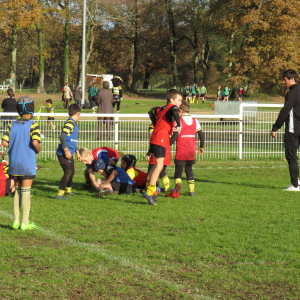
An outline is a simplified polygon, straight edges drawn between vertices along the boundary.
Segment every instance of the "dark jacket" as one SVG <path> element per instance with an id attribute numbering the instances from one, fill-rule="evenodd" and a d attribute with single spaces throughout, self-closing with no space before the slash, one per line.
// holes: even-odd
<path id="1" fill-rule="evenodd" d="M 73 90 L 74 100 L 77 101 L 81 101 L 82 97 L 82 92 L 79 88 L 75 88 L 74 92 Z"/>
<path id="2" fill-rule="evenodd" d="M 16 112 L 17 107 L 17 103 L 15 99 L 16 98 L 12 98 L 8 97 L 9 98 L 4 99 L 1 105 L 1 107 L 3 110 L 3 112 Z"/>
<path id="3" fill-rule="evenodd" d="M 291 86 L 288 92 L 285 97 L 285 102 L 284 106 L 281 110 L 277 119 L 276 123 L 273 126 L 271 130 L 275 132 L 280 129 L 283 125 L 285 122 L 285 132 L 295 133 L 296 135 L 300 135 L 300 84 L 296 84 Z"/>

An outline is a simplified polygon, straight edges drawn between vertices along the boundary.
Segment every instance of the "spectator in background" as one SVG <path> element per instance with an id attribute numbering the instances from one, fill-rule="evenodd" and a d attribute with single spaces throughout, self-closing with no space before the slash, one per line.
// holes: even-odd
<path id="1" fill-rule="evenodd" d="M 3 112 L 16 112 L 17 108 L 17 103 L 14 97 L 14 93 L 12 89 L 10 87 L 7 91 L 7 98 L 4 99 L 1 105 L 1 107 L 3 110 Z M 1 118 L 3 121 L 3 130 L 6 131 L 8 124 L 16 118 L 12 116 L 2 116 Z"/>
<path id="2" fill-rule="evenodd" d="M 91 82 L 90 86 L 88 90 L 88 96 L 90 108 L 94 111 L 92 112 L 95 113 L 95 106 L 96 108 L 95 102 L 97 98 L 98 92 L 98 90 L 95 84 L 96 83 Z"/>
<path id="3" fill-rule="evenodd" d="M 75 103 L 80 106 L 81 106 L 82 94 L 81 87 L 76 86 L 74 92 L 73 91 Z"/>
<path id="4" fill-rule="evenodd" d="M 64 87 L 63 94 L 64 92 L 64 103 L 63 107 L 66 109 L 68 109 L 70 105 L 70 101 L 73 95 L 69 86 L 69 82 L 67 82 Z"/>
<path id="5" fill-rule="evenodd" d="M 98 94 L 96 104 L 98 105 L 98 109 L 97 113 L 103 113 L 112 114 L 114 113 L 113 104 L 113 94 L 109 89 L 109 82 L 107 81 L 103 81 L 102 86 L 103 86 L 103 90 Z M 98 134 L 97 139 L 100 140 L 102 139 L 102 133 L 103 121 L 106 125 L 106 128 L 108 132 L 108 140 L 110 140 L 111 136 L 111 126 L 110 117 L 98 117 Z"/>

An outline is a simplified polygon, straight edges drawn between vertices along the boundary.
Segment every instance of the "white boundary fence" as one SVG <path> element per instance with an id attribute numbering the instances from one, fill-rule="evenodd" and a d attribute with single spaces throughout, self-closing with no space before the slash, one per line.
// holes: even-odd
<path id="1" fill-rule="evenodd" d="M 271 129 L 276 120 L 279 110 L 284 105 L 278 104 L 242 104 L 240 106 L 240 111 L 239 115 L 191 115 L 195 118 L 198 119 L 205 135 L 206 142 L 204 155 L 200 156 L 197 153 L 197 159 L 237 159 L 284 158 L 283 137 L 283 128 L 278 132 L 277 139 L 273 139 L 270 135 Z M 78 147 L 85 147 L 91 149 L 103 146 L 111 147 L 118 150 L 122 154 L 134 154 L 138 160 L 142 160 L 147 152 L 149 145 L 149 139 L 148 128 L 151 123 L 147 114 L 90 114 L 82 113 L 80 121 L 78 123 L 79 130 Z M 67 113 L 54 113 L 55 120 L 53 122 L 56 127 L 53 131 L 46 118 L 50 115 L 46 113 L 35 113 L 33 121 L 37 116 L 41 116 L 41 120 L 35 121 L 39 124 L 41 132 L 45 137 L 42 142 L 42 150 L 38 157 L 42 159 L 56 159 L 56 150 L 64 123 L 68 117 Z M 243 111 L 244 107 L 250 107 L 279 108 L 275 111 Z M 96 117 L 111 117 L 111 121 L 103 121 L 101 137 L 99 135 L 99 122 Z M 1 137 L 4 135 L 3 120 L 1 122 Z M 13 115 L 8 113 L 0 113 L 0 117 L 2 116 Z M 174 145 L 171 150 L 174 156 L 175 150 Z M 109 124 L 110 123 L 110 132 L 108 132 Z M 15 112 L 14 116 L 18 116 Z"/>

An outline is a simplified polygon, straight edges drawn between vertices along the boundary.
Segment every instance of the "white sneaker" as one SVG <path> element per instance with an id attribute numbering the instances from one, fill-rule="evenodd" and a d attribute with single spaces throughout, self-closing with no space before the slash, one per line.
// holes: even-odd
<path id="1" fill-rule="evenodd" d="M 291 183 L 286 189 L 283 189 L 283 191 L 300 191 L 299 186 L 298 187 L 294 187 Z"/>

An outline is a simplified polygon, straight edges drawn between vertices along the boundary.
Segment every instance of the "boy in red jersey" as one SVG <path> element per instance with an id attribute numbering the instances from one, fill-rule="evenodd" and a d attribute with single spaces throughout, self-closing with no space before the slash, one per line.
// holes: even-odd
<path id="1" fill-rule="evenodd" d="M 160 177 L 162 181 L 164 186 L 165 197 L 172 197 L 172 193 L 170 191 L 170 181 L 168 175 L 166 174 L 166 170 L 167 166 L 171 165 L 171 154 L 170 147 L 169 147 L 167 148 L 166 149 L 166 154 L 164 159 L 163 168 L 160 174 L 159 175 L 159 179 Z M 153 153 L 149 150 L 146 155 L 145 158 L 145 162 L 149 161 L 148 170 L 148 174 L 150 173 L 152 169 L 155 165 L 155 159 Z M 151 138 L 154 128 L 153 124 L 152 123 L 149 127 L 149 134 Z"/>
<path id="2" fill-rule="evenodd" d="M 181 105 L 182 97 L 181 93 L 178 90 L 172 89 L 168 91 L 167 98 L 167 105 L 159 108 L 154 108 L 148 113 L 152 122 L 154 126 L 154 130 L 151 136 L 150 141 L 150 150 L 153 154 L 155 159 L 155 165 L 152 169 L 149 174 L 149 182 L 147 182 L 146 190 L 143 195 L 147 200 L 150 205 L 156 205 L 156 198 L 154 194 L 156 190 L 156 183 L 161 172 L 163 168 L 164 160 L 166 153 L 166 149 L 170 147 L 170 142 L 169 138 L 172 133 L 178 131 L 180 126 L 179 109 L 177 108 Z M 173 119 L 175 119 L 177 125 L 173 128 Z"/>
<path id="3" fill-rule="evenodd" d="M 204 134 L 198 121 L 189 115 L 190 106 L 188 102 L 183 101 L 179 109 L 182 116 L 180 117 L 181 126 L 179 131 L 174 133 L 170 141 L 171 145 L 176 141 L 175 169 L 175 189 L 173 193 L 173 198 L 178 198 L 179 196 L 182 184 L 181 183 L 181 179 L 184 165 L 188 184 L 189 192 L 189 196 L 195 196 L 194 189 L 194 175 L 192 169 L 192 165 L 195 164 L 195 156 L 196 142 L 195 133 L 197 132 L 200 140 L 199 153 L 201 155 L 203 154 L 204 142 L 205 141 Z"/>

